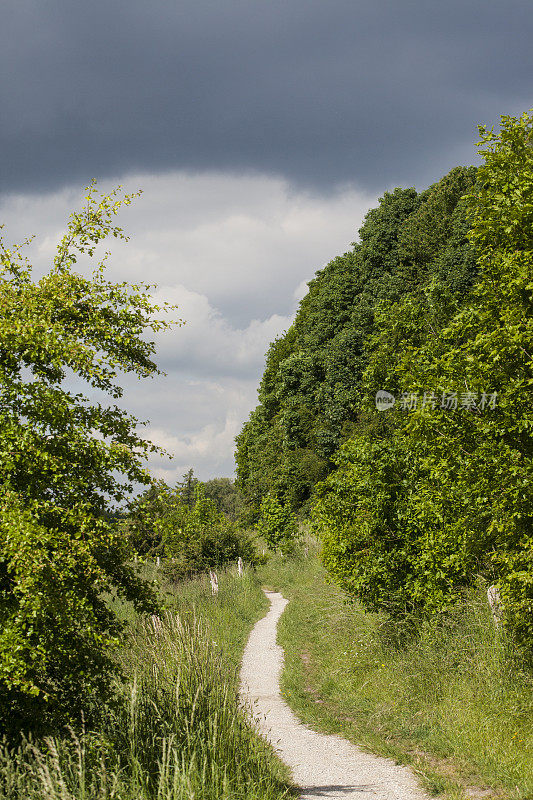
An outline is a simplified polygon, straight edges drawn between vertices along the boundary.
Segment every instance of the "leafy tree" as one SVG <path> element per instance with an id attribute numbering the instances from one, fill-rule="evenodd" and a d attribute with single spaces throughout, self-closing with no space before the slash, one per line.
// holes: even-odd
<path id="1" fill-rule="evenodd" d="M 115 667 L 111 650 L 120 626 L 102 598 L 105 592 L 115 591 L 146 609 L 153 605 L 152 595 L 126 563 L 129 554 L 120 535 L 109 520 L 109 503 L 124 501 L 134 484 L 151 482 L 142 460 L 156 448 L 137 434 L 137 420 L 114 404 L 94 399 L 94 395 L 116 400 L 123 394 L 116 377 L 120 371 L 148 377 L 159 372 L 152 358 L 155 346 L 143 338 L 144 332 L 167 329 L 168 323 L 153 316 L 160 310 L 149 297 L 150 286 L 110 282 L 105 278 L 105 256 L 88 279 L 74 270 L 78 256 L 92 257 L 98 244 L 108 236 L 126 238 L 113 219 L 122 205 L 129 205 L 134 195 L 97 195 L 94 183 L 88 189 L 83 210 L 72 214 L 49 273 L 35 282 L 21 248 L 0 243 L 0 468 L 1 472 L 0 565 L 0 723 L 5 732 L 46 727 L 77 715 L 82 707 L 88 712 L 90 696 L 109 696 Z"/>
<path id="2" fill-rule="evenodd" d="M 265 409 L 261 404 L 251 414 L 249 419 L 236 439 L 237 486 L 246 498 L 249 505 L 249 523 L 255 523 L 259 510 L 261 499 L 273 487 L 281 487 L 284 483 L 284 463 L 279 456 L 283 451 L 283 432 L 278 418 L 269 419 Z"/>
<path id="3" fill-rule="evenodd" d="M 298 535 L 297 526 L 294 518 L 288 506 L 283 504 L 276 496 L 269 494 L 262 499 L 258 524 L 258 531 L 264 538 L 270 547 L 274 550 L 279 550 L 283 553 L 291 552 L 293 548 Z"/>
<path id="4" fill-rule="evenodd" d="M 426 571 L 414 587 L 415 596 L 427 606 L 440 592 L 453 597 L 458 586 L 470 583 L 476 574 L 500 584 L 508 623 L 525 646 L 533 643 L 533 579 L 530 559 L 533 498 L 531 489 L 533 443 L 531 405 L 533 337 L 533 116 L 527 113 L 518 118 L 503 116 L 499 133 L 481 128 L 484 162 L 480 169 L 477 191 L 468 197 L 472 218 L 470 237 L 478 255 L 479 278 L 466 305 L 457 313 L 438 341 L 431 341 L 402 366 L 411 385 L 448 392 L 474 392 L 479 401 L 475 410 L 455 414 L 445 409 L 424 409 L 410 418 L 405 431 L 424 459 L 425 476 L 411 503 L 424 524 L 420 533 L 420 557 Z M 482 409 L 483 396 L 496 392 L 496 407 Z"/>
<path id="5" fill-rule="evenodd" d="M 164 554 L 164 547 L 159 520 L 169 514 L 175 506 L 181 502 L 181 497 L 176 493 L 168 491 L 168 486 L 162 481 L 154 481 L 152 485 L 146 490 L 129 502 L 126 513 L 121 521 L 121 528 L 130 542 L 134 553 L 143 556 L 160 556 Z"/>
<path id="6" fill-rule="evenodd" d="M 166 556 L 165 569 L 167 574 L 174 579 L 179 579 L 236 561 L 241 557 L 249 563 L 255 563 L 257 559 L 255 547 L 250 537 L 218 509 L 214 501 L 205 496 L 204 487 L 200 485 L 196 489 L 194 503 L 190 508 L 182 501 L 169 506 L 169 511 L 159 521 Z"/>
<path id="7" fill-rule="evenodd" d="M 202 483 L 202 486 L 205 496 L 216 504 L 217 510 L 233 521 L 238 519 L 244 507 L 244 499 L 235 485 L 234 481 L 225 477 L 220 478 L 214 478 Z"/>
<path id="8" fill-rule="evenodd" d="M 194 471 L 192 467 L 182 476 L 182 481 L 177 483 L 178 494 L 188 507 L 190 509 L 193 505 L 195 501 L 195 491 L 199 481 L 194 475 Z"/>

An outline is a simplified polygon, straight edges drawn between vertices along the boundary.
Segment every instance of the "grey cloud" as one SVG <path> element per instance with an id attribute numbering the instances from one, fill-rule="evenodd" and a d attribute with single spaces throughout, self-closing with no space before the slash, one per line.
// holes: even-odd
<path id="1" fill-rule="evenodd" d="M 214 360 L 221 334 L 246 330 L 253 320 L 267 320 L 276 315 L 287 316 L 294 312 L 296 287 L 332 258 L 349 247 L 368 208 L 374 205 L 377 197 L 352 190 L 322 195 L 291 190 L 287 182 L 278 179 L 205 173 L 194 177 L 181 172 L 157 176 L 144 174 L 122 176 L 121 181 L 128 190 L 143 189 L 143 195 L 121 213 L 119 222 L 131 237 L 129 243 L 113 242 L 110 265 L 116 278 L 131 281 L 149 280 L 164 288 L 167 298 L 181 306 L 178 315 L 190 321 L 180 337 L 191 344 L 186 353 L 180 348 L 170 357 L 189 360 L 205 337 L 203 331 L 218 332 L 211 340 L 209 362 L 215 370 L 219 366 Z M 69 213 L 81 205 L 81 191 L 65 190 L 55 193 L 4 196 L 0 201 L 0 222 L 4 223 L 8 242 L 24 240 L 28 234 L 37 234 L 28 254 L 38 274 L 48 269 Z M 202 326 L 202 333 L 191 340 L 191 320 Z M 224 319 L 231 326 L 221 331 Z M 242 369 L 245 359 L 234 365 Z"/>
<path id="2" fill-rule="evenodd" d="M 289 326 L 298 301 L 317 268 L 348 246 L 369 206 L 375 205 L 375 198 L 351 190 L 323 196 L 290 190 L 286 182 L 262 176 L 255 178 L 206 173 L 193 177 L 178 172 L 165 175 L 123 175 L 123 184 L 133 190 L 142 187 L 145 194 L 121 213 L 118 221 L 132 238 L 126 243 L 112 240 L 108 272 L 110 280 L 155 283 L 160 288 L 152 291 L 158 301 L 167 301 L 179 306 L 174 315 L 188 320 L 185 326 L 155 335 L 157 350 L 155 361 L 167 374 L 144 382 L 126 374 L 120 382 L 125 390 L 120 404 L 140 420 L 149 420 L 147 434 L 176 455 L 172 462 L 154 458 L 150 465 L 155 474 L 172 483 L 193 465 L 202 478 L 233 473 L 233 439 L 257 401 L 257 389 L 269 343 Z M 26 251 L 37 277 L 48 271 L 69 213 L 79 207 L 81 194 L 70 189 L 51 193 L 7 195 L 0 199 L 0 220 L 5 223 L 6 242 L 23 241 L 29 233 L 37 234 Z M 70 382 L 73 390 L 86 391 L 86 387 Z M 105 404 L 110 398 L 98 396 Z M 76 267 L 85 269 L 80 259 Z"/>
<path id="3" fill-rule="evenodd" d="M 2 190 L 46 188 L 86 181 L 94 175 L 115 175 L 128 170 L 208 169 L 254 171 L 282 175 L 299 184 L 325 189 L 348 181 L 372 191 L 396 184 L 427 184 L 459 161 L 473 162 L 477 122 L 496 122 L 500 113 L 516 113 L 531 105 L 533 17 L 529 0 L 449 0 L 445 3 L 429 3 L 425 0 L 299 0 L 266 2 L 183 0 L 179 3 L 108 0 L 77 4 L 61 0 L 24 0 L 3 6 L 0 38 Z"/>

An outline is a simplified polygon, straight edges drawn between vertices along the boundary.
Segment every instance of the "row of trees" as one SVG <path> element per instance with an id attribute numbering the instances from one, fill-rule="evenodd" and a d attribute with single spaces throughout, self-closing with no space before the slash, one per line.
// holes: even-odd
<path id="1" fill-rule="evenodd" d="M 323 543 L 324 564 L 337 582 L 369 607 L 400 615 L 418 608 L 428 612 L 444 609 L 461 595 L 462 590 L 480 578 L 500 586 L 509 627 L 529 649 L 533 640 L 532 440 L 533 270 L 533 118 L 526 113 L 520 118 L 502 117 L 500 132 L 482 130 L 480 169 L 458 167 L 424 192 L 398 189 L 383 196 L 378 207 L 367 214 L 359 242 L 316 275 L 289 331 L 271 346 L 260 390 L 260 403 L 238 438 L 238 483 L 257 514 L 262 498 L 270 496 L 293 512 L 309 512 Z M 376 408 L 375 395 L 386 389 L 397 401 L 387 412 Z"/>

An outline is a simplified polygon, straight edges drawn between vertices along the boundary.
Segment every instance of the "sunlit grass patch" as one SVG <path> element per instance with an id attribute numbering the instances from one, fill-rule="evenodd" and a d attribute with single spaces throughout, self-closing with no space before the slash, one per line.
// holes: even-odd
<path id="1" fill-rule="evenodd" d="M 282 680 L 285 697 L 305 722 L 323 730 L 339 732 L 371 750 L 409 762 L 424 775 L 427 786 L 450 797 L 477 796 L 531 799 L 533 792 L 533 676 L 518 666 L 508 639 L 495 628 L 484 592 L 471 592 L 453 614 L 407 625 L 393 624 L 383 615 L 365 613 L 357 604 L 347 604 L 343 594 L 325 581 L 325 574 L 314 556 L 294 562 L 273 560 L 260 571 L 262 580 L 291 600 L 279 623 L 279 640 L 286 652 L 286 665 Z"/>

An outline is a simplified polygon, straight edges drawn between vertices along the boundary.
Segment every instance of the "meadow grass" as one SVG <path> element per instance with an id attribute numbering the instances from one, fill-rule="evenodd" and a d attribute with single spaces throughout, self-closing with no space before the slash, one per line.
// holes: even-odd
<path id="1" fill-rule="evenodd" d="M 119 658 L 125 675 L 119 703 L 109 711 L 105 726 L 93 731 L 69 732 L 37 742 L 25 742 L 15 753 L 4 746 L 0 751 L 0 799 L 9 800 L 280 800 L 291 792 L 286 771 L 268 744 L 254 732 L 247 710 L 240 705 L 237 695 L 237 665 L 251 625 L 264 613 L 266 601 L 252 573 L 240 578 L 230 572 L 220 576 L 220 593 L 214 598 L 206 580 L 202 578 L 175 587 L 160 585 L 166 610 L 160 618 L 142 618 L 134 614 L 129 604 L 111 601 L 128 625 Z"/>
<path id="2" fill-rule="evenodd" d="M 166 579 L 163 569 L 155 566 L 153 562 L 146 562 L 141 569 L 141 574 L 144 579 L 154 584 L 164 609 L 178 614 L 185 620 L 201 619 L 209 628 L 212 635 L 212 640 L 219 644 L 224 659 L 236 680 L 236 672 L 239 668 L 243 650 L 252 627 L 267 611 L 268 603 L 256 574 L 251 568 L 246 568 L 244 576 L 239 578 L 236 566 L 218 572 L 219 584 L 219 594 L 213 597 L 208 575 L 202 575 L 175 583 Z M 131 604 L 115 598 L 109 601 L 116 614 L 123 620 L 131 623 L 136 620 L 137 616 Z"/>
<path id="3" fill-rule="evenodd" d="M 323 731 L 340 733 L 367 749 L 412 765 L 428 789 L 451 798 L 533 798 L 533 682 L 531 674 L 520 667 L 505 636 L 494 627 L 484 591 L 472 591 L 453 615 L 401 626 L 392 624 L 383 615 L 364 612 L 358 604 L 348 604 L 340 591 L 328 584 L 315 552 L 308 557 L 291 560 L 277 557 L 259 572 L 265 586 L 280 591 L 291 600 L 279 623 L 279 641 L 285 651 L 285 668 L 281 687 L 288 702 L 304 721 Z"/>

